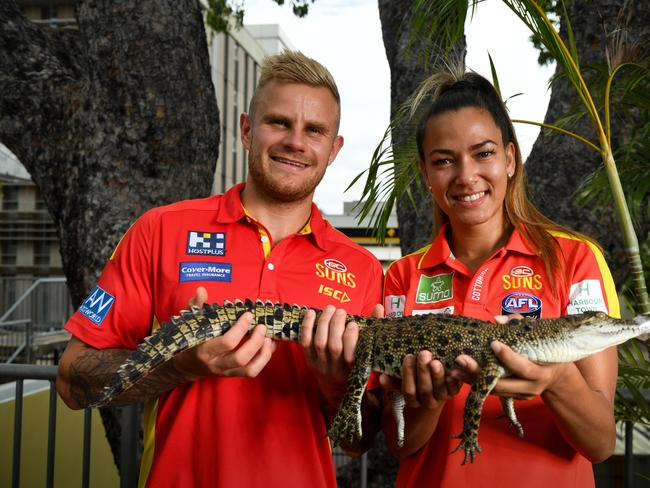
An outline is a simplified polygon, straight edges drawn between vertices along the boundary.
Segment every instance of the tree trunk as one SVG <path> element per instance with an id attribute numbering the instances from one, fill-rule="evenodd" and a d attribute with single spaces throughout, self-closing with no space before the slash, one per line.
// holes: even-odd
<path id="1" fill-rule="evenodd" d="M 58 229 L 63 265 L 74 306 L 78 306 L 94 284 L 120 237 L 134 220 L 149 208 L 187 198 L 207 196 L 210 191 L 219 143 L 219 116 L 211 78 L 203 19 L 197 0 L 158 1 L 154 0 L 126 0 L 110 2 L 99 0 L 78 0 L 77 5 L 77 26 L 55 29 L 34 25 L 22 15 L 13 0 L 1 0 L 0 5 L 0 140 L 20 159 L 38 186 Z M 107 433 L 115 456 L 119 457 L 119 435 L 110 429 Z M 106 425 L 120 425 L 112 419 Z"/>
<path id="2" fill-rule="evenodd" d="M 410 33 L 409 27 L 412 15 L 413 0 L 379 0 L 378 4 L 384 45 L 391 74 L 391 118 L 407 98 L 412 95 L 417 86 L 431 73 L 418 58 L 418 53 L 407 54 L 407 49 Z M 413 196 L 415 200 L 415 207 L 408 198 L 397 198 L 397 214 L 399 225 L 400 244 L 402 255 L 407 254 L 425 245 L 430 241 L 432 229 L 432 208 L 430 196 L 421 192 L 416 185 L 412 183 Z M 397 143 L 401 142 L 397 135 Z M 414 175 L 417 179 L 420 175 Z"/>
<path id="3" fill-rule="evenodd" d="M 587 208 L 582 208 L 575 204 L 575 192 L 588 176 L 602 164 L 600 156 L 579 142 L 567 136 L 541 131 L 525 164 L 527 178 L 535 204 L 545 215 L 562 224 L 595 238 L 603 247 L 617 285 L 621 284 L 627 273 L 626 257 L 620 233 L 620 227 L 611 207 L 596 213 Z M 606 34 L 617 28 L 616 21 L 622 8 L 631 8 L 628 29 L 628 40 L 642 48 L 650 45 L 650 1 L 644 0 L 623 2 L 608 0 L 576 0 L 566 4 L 582 67 L 597 63 L 606 63 L 605 52 Z M 577 94 L 565 78 L 560 78 L 553 85 L 545 123 L 553 123 L 559 118 L 571 112 L 578 102 Z M 637 127 L 633 118 L 617 119 L 614 105 L 612 118 L 613 134 L 612 144 L 614 148 L 623 146 Z M 579 121 L 572 130 L 588 137 L 592 142 L 598 143 L 590 123 L 586 118 Z M 639 230 L 643 238 L 649 230 L 647 219 Z M 561 33 L 566 40 L 566 24 L 563 19 L 561 26 Z"/>

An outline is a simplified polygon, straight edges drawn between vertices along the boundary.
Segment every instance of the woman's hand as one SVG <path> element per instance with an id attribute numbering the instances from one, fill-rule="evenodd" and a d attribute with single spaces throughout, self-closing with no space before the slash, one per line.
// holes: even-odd
<path id="1" fill-rule="evenodd" d="M 385 390 L 397 390 L 404 396 L 406 407 L 417 408 L 423 407 L 430 409 L 439 408 L 451 396 L 455 395 L 459 390 L 461 385 L 460 381 L 447 375 L 441 362 L 433 357 L 430 351 L 422 351 L 416 355 L 406 355 L 403 360 L 402 367 L 402 376 L 401 380 L 382 374 L 379 379 L 380 383 Z"/>

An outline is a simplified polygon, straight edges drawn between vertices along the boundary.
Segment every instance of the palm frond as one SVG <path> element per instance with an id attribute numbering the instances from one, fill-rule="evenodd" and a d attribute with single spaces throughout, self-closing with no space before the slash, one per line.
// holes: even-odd
<path id="1" fill-rule="evenodd" d="M 637 423 L 650 424 L 650 403 L 645 399 L 644 392 L 650 390 L 650 362 L 647 356 L 647 349 L 641 346 L 640 341 L 634 339 L 619 346 L 619 367 L 618 386 L 615 405 L 615 416 L 618 421 L 631 421 Z"/>

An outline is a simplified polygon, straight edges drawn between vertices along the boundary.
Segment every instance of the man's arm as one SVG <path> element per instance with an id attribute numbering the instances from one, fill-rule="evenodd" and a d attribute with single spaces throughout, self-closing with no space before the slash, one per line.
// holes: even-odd
<path id="1" fill-rule="evenodd" d="M 269 361 L 276 345 L 271 339 L 265 337 L 265 326 L 259 324 L 247 339 L 246 336 L 253 318 L 252 314 L 245 312 L 227 333 L 181 353 L 154 370 L 121 395 L 115 398 L 110 405 L 125 405 L 158 396 L 162 393 L 186 382 L 207 377 L 228 376 L 255 377 Z M 64 352 L 59 365 L 56 383 L 57 390 L 64 401 L 70 408 L 77 409 L 84 408 L 97 398 L 122 363 L 131 355 L 132 351 L 124 349 L 96 349 L 73 336 Z"/>
<path id="2" fill-rule="evenodd" d="M 126 349 L 96 349 L 73 336 L 70 340 L 60 362 L 57 373 L 56 385 L 58 393 L 67 405 L 74 410 L 84 408 L 100 395 L 105 385 L 109 383 L 111 377 L 133 352 Z M 171 366 L 171 362 L 167 362 L 145 377 L 130 389 L 116 399 L 111 405 L 123 405 L 133 403 L 147 398 L 156 396 L 186 381 L 183 376 Z"/>

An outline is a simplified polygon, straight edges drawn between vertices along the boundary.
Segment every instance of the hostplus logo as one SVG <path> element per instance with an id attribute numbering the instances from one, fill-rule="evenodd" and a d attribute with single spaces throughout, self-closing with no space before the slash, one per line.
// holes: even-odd
<path id="1" fill-rule="evenodd" d="M 189 231 L 188 236 L 186 254 L 191 255 L 202 255 L 225 256 L 226 252 L 226 235 L 222 232 L 211 232 Z"/>

